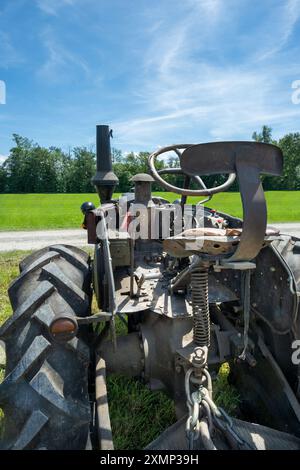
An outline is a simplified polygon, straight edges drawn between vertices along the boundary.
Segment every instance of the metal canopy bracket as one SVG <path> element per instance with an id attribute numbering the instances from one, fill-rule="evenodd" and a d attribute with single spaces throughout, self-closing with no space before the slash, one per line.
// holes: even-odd
<path id="1" fill-rule="evenodd" d="M 267 209 L 265 197 L 260 177 L 260 169 L 255 166 L 251 166 L 251 152 L 244 151 L 236 154 L 236 168 L 243 208 L 243 229 L 240 242 L 235 252 L 227 261 L 237 261 L 250 260 L 254 259 L 262 247 L 266 231 L 267 221 Z"/>
<path id="2" fill-rule="evenodd" d="M 266 202 L 259 174 L 282 175 L 283 159 L 281 150 L 277 146 L 261 143 L 240 141 L 242 142 L 223 142 L 200 144 L 189 147 L 184 151 L 181 157 L 181 167 L 183 171 L 191 176 L 209 174 L 236 173 L 238 179 L 243 208 L 243 230 L 240 242 L 234 254 L 229 258 L 224 259 L 224 262 L 249 261 L 254 259 L 262 248 L 266 232 L 267 216 Z"/>

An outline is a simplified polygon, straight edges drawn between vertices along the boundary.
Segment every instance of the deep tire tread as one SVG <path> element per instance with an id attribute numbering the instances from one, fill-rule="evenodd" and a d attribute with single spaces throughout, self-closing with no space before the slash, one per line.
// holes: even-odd
<path id="1" fill-rule="evenodd" d="M 9 295 L 14 312 L 0 329 L 0 338 L 5 341 L 7 360 L 5 379 L 0 386 L 0 402 L 5 414 L 5 426 L 4 437 L 0 446 L 9 449 L 76 449 L 85 448 L 89 433 L 90 411 L 88 387 L 89 348 L 82 337 L 76 337 L 65 344 L 60 344 L 53 341 L 48 334 L 48 326 L 56 311 L 67 312 L 74 315 L 84 316 L 90 314 L 90 286 L 91 278 L 89 256 L 78 248 L 61 245 L 56 245 L 37 251 L 20 262 L 20 276 L 9 286 Z M 83 336 L 84 332 L 80 332 L 79 336 Z"/>

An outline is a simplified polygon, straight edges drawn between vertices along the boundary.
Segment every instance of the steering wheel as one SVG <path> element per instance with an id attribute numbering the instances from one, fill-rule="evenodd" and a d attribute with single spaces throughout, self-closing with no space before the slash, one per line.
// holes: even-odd
<path id="1" fill-rule="evenodd" d="M 164 188 L 168 191 L 174 192 L 179 194 L 183 196 L 211 196 L 214 194 L 227 190 L 234 182 L 236 177 L 236 173 L 230 173 L 226 181 L 221 185 L 217 186 L 213 188 L 206 188 L 202 180 L 199 176 L 193 178 L 200 183 L 203 188 L 204 189 L 194 190 L 186 188 L 180 188 L 169 183 L 162 178 L 159 174 L 168 173 L 181 173 L 189 177 L 191 175 L 185 174 L 181 168 L 173 168 L 165 170 L 165 169 L 157 171 L 155 164 L 157 157 L 162 154 L 167 152 L 174 151 L 180 159 L 182 154 L 180 151 L 181 149 L 185 150 L 187 148 L 192 146 L 192 144 L 178 144 L 164 147 L 151 154 L 148 159 L 149 168 L 152 175 L 155 180 Z"/>

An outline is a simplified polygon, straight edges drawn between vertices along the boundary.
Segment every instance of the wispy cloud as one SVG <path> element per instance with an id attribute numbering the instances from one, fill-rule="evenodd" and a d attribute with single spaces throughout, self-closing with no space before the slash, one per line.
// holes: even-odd
<path id="1" fill-rule="evenodd" d="M 0 31 L 0 67 L 5 68 L 13 66 L 20 64 L 24 61 L 17 49 L 14 45 L 11 38 L 10 34 L 4 31 Z"/>
<path id="2" fill-rule="evenodd" d="M 0 165 L 4 163 L 4 162 L 7 158 L 7 156 L 3 155 L 0 154 Z"/>
<path id="3" fill-rule="evenodd" d="M 60 10 L 64 7 L 68 6 L 72 6 L 75 4 L 76 0 L 36 0 L 37 5 L 45 14 L 50 15 L 56 16 Z"/>
<path id="4" fill-rule="evenodd" d="M 77 54 L 73 52 L 59 42 L 54 33 L 50 28 L 46 28 L 41 35 L 42 43 L 43 46 L 46 51 L 47 57 L 43 65 L 39 68 L 38 73 L 39 76 L 52 82 L 58 82 L 66 79 L 67 78 L 72 78 L 72 70 L 76 69 L 87 75 L 89 74 L 89 68 L 86 62 Z"/>
<path id="5" fill-rule="evenodd" d="M 300 0 L 287 0 L 280 5 L 270 16 L 266 24 L 264 24 L 264 30 L 260 33 L 262 37 L 256 37 L 262 46 L 256 57 L 257 60 L 264 60 L 270 58 L 279 52 L 284 48 L 291 37 L 300 18 Z M 262 38 L 263 42 L 260 42 Z"/>
<path id="6" fill-rule="evenodd" d="M 108 122 L 115 130 L 115 145 L 127 150 L 153 149 L 157 146 L 179 141 L 196 142 L 212 140 L 247 139 L 264 124 L 272 125 L 275 138 L 289 131 L 299 130 L 300 107 L 291 103 L 292 82 L 300 79 L 300 0 L 183 0 L 179 2 L 172 0 L 132 1 L 116 0 L 103 2 L 99 0 L 20 0 L 14 2 L 5 0 L 0 16 L 0 62 L 6 69 L 0 79 L 5 79 L 10 98 L 8 106 L 0 108 L 2 113 L 10 111 L 13 117 L 9 123 L 6 115 L 7 134 L 18 131 L 44 143 L 62 145 L 88 143 L 95 140 L 91 130 L 96 122 Z M 32 102 L 33 95 L 35 104 L 30 111 L 32 120 L 23 118 L 24 108 Z M 24 60 L 22 74 L 16 74 L 11 65 Z M 7 137 L 7 145 L 2 147 L 2 153 L 7 153 L 10 145 Z M 20 106 L 22 117 L 15 117 Z M 40 126 L 42 118 L 48 125 Z"/>
<path id="7" fill-rule="evenodd" d="M 236 8 L 241 4 L 235 0 L 224 0 L 206 1 L 188 0 L 183 3 L 185 7 L 176 18 L 161 15 L 159 24 L 155 17 L 152 22 L 158 25 L 150 39 L 144 62 L 144 72 L 136 86 L 140 91 L 135 94 L 143 113 L 140 117 L 135 114 L 132 119 L 116 122 L 115 126 L 119 131 L 121 141 L 128 144 L 133 141 L 139 146 L 143 141 L 146 148 L 156 135 L 157 144 L 167 144 L 169 138 L 177 135 L 179 142 L 183 140 L 182 136 L 187 135 L 186 140 L 198 133 L 198 140 L 209 139 L 250 138 L 252 131 L 263 124 L 279 125 L 281 120 L 287 122 L 300 116 L 300 107 L 291 107 L 289 83 L 285 81 L 291 70 L 290 64 L 282 65 L 275 57 L 283 48 L 291 36 L 300 15 L 300 0 L 291 0 L 274 5 L 270 10 L 270 16 L 263 21 L 263 26 L 273 23 L 281 25 L 279 29 L 266 28 L 265 33 L 260 31 L 259 42 L 253 37 L 248 49 L 242 51 L 242 58 L 234 64 L 232 54 L 238 53 L 239 38 L 235 36 Z M 224 27 L 234 32 L 226 40 L 230 44 L 222 44 Z M 226 46 L 231 50 L 231 57 L 226 58 Z M 268 45 L 272 43 L 276 45 L 271 49 Z M 271 55 L 275 61 L 270 62 Z M 256 63 L 259 55 L 260 63 Z M 260 45 L 268 44 L 265 48 Z"/>

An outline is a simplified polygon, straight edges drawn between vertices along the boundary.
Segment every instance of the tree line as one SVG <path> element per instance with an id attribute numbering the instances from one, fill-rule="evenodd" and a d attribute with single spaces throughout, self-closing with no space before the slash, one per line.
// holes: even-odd
<path id="1" fill-rule="evenodd" d="M 96 191 L 91 182 L 96 170 L 96 159 L 94 150 L 84 147 L 75 147 L 68 153 L 57 147 L 45 148 L 24 137 L 13 134 L 13 146 L 8 157 L 0 166 L 0 193 L 87 193 Z M 265 190 L 300 190 L 300 133 L 289 133 L 277 141 L 272 138 L 272 128 L 263 125 L 261 132 L 254 132 L 252 136 L 253 140 L 266 143 L 272 143 L 280 147 L 284 156 L 284 171 L 281 177 L 262 176 Z M 118 192 L 129 192 L 132 187 L 131 177 L 137 173 L 148 172 L 148 161 L 149 152 L 130 153 L 125 155 L 119 150 L 113 149 L 112 153 L 114 170 L 119 179 Z M 203 178 L 208 187 L 223 183 L 227 175 L 211 175 Z M 170 156 L 164 160 L 158 162 L 158 168 L 174 167 L 178 166 L 178 158 Z M 180 187 L 183 182 L 183 178 L 177 175 L 165 176 L 169 182 Z M 235 192 L 238 187 L 236 182 L 230 189 Z M 155 183 L 152 190 L 162 189 Z M 191 187 L 196 188 L 193 182 Z"/>

